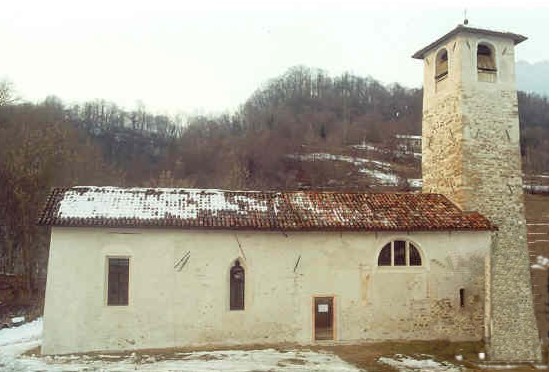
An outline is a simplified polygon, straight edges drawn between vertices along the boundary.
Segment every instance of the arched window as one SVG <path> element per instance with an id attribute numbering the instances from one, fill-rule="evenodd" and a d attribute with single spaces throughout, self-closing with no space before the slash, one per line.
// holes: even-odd
<path id="1" fill-rule="evenodd" d="M 478 73 L 494 73 L 497 71 L 493 49 L 489 45 L 483 44 L 479 44 L 477 48 L 477 63 Z"/>
<path id="2" fill-rule="evenodd" d="M 378 266 L 422 266 L 422 261 L 421 256 L 417 248 L 412 242 L 401 240 L 395 240 L 385 245 L 381 250 L 378 257 Z"/>
<path id="3" fill-rule="evenodd" d="M 230 310 L 244 310 L 244 283 L 245 275 L 243 267 L 240 264 L 239 260 L 236 260 L 234 266 L 230 270 Z"/>
<path id="4" fill-rule="evenodd" d="M 435 73 L 435 78 L 438 82 L 438 80 L 442 80 L 444 78 L 448 75 L 448 54 L 446 49 L 441 49 L 437 54 L 436 60 Z"/>

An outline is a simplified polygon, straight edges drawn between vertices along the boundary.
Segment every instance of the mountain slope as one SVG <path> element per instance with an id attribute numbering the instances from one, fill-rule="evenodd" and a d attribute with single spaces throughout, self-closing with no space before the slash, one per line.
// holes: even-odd
<path id="1" fill-rule="evenodd" d="M 529 93 L 534 93 L 546 96 L 549 96 L 549 61 L 542 61 L 531 64 L 531 63 L 524 61 L 518 61 L 516 64 L 516 73 L 517 89 Z"/>

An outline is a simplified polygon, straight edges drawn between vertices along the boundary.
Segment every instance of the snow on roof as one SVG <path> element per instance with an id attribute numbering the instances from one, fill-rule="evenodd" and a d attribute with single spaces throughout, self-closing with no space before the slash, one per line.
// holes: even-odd
<path id="1" fill-rule="evenodd" d="M 299 191 L 287 192 L 259 191 L 234 191 L 207 189 L 133 188 L 79 186 L 71 188 L 58 188 L 53 190 L 38 221 L 39 225 L 62 226 L 145 227 L 149 226 L 212 229 L 286 230 L 367 230 L 371 231 L 394 230 L 400 231 L 419 230 L 489 230 L 494 228 L 487 219 L 477 213 L 465 213 L 440 194 L 397 193 L 362 193 Z"/>
<path id="2" fill-rule="evenodd" d="M 154 219 L 165 217 L 184 219 L 198 218 L 198 210 L 206 210 L 213 214 L 223 211 L 234 212 L 245 216 L 249 211 L 266 212 L 267 206 L 264 201 L 245 195 L 232 195 L 226 199 L 222 190 L 177 189 L 162 188 L 154 189 L 131 188 L 127 189 L 112 187 L 89 187 L 66 191 L 60 203 L 58 214 L 59 218 L 96 218 L 117 219 L 121 218 Z"/>

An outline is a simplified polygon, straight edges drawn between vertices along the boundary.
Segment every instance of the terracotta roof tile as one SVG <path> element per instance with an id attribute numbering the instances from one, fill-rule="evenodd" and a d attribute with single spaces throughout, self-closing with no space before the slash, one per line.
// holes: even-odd
<path id="1" fill-rule="evenodd" d="M 401 193 L 363 193 L 296 191 L 292 192 L 207 190 L 193 189 L 89 187 L 58 188 L 53 190 L 38 221 L 39 225 L 63 226 L 146 227 L 152 226 L 201 229 L 230 229 L 291 231 L 298 230 L 372 231 L 491 230 L 496 228 L 484 217 L 476 212 L 463 212 L 441 194 Z"/>

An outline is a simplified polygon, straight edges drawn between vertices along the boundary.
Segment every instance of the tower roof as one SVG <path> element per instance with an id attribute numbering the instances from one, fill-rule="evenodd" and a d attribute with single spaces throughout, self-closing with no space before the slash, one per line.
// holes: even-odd
<path id="1" fill-rule="evenodd" d="M 438 45 L 460 33 L 471 33 L 484 35 L 491 36 L 495 36 L 503 38 L 507 38 L 513 40 L 515 45 L 520 43 L 528 39 L 525 36 L 508 32 L 503 32 L 495 31 L 484 29 L 469 27 L 459 24 L 458 26 L 446 34 L 430 44 L 413 54 L 411 58 L 423 59 L 426 53 L 433 48 Z"/>

